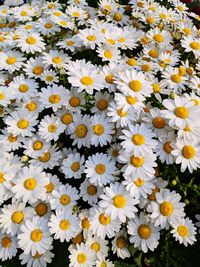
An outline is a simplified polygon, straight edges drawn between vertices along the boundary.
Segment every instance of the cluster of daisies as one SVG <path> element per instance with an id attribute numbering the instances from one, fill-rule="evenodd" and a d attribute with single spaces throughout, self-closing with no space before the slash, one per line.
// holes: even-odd
<path id="1" fill-rule="evenodd" d="M 169 231 L 180 244 L 191 245 L 196 241 L 196 228 L 193 222 L 186 216 L 180 194 L 167 188 L 168 181 L 162 179 L 162 167 L 173 164 L 180 172 L 194 172 L 200 167 L 200 126 L 198 122 L 200 115 L 200 31 L 195 24 L 200 18 L 193 13 L 189 13 L 186 5 L 177 0 L 169 0 L 166 6 L 161 3 L 165 1 L 145 0 L 129 0 L 125 6 L 113 0 L 100 0 L 97 8 L 91 6 L 84 0 L 69 0 L 67 4 L 62 4 L 58 1 L 34 1 L 28 4 L 7 0 L 0 8 L 0 111 L 1 123 L 0 146 L 0 260 L 4 261 L 18 256 L 22 265 L 38 267 L 46 266 L 53 260 L 53 241 L 67 242 L 69 256 L 68 261 L 70 267 L 114 267 L 113 257 L 124 259 L 131 257 L 129 245 L 145 252 L 156 249 L 159 243 L 160 234 L 164 229 Z"/>

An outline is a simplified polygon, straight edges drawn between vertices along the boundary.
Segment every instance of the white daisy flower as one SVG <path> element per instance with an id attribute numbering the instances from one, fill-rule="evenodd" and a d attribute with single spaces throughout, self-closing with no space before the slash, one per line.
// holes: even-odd
<path id="1" fill-rule="evenodd" d="M 15 98 L 12 90 L 11 89 L 4 86 L 0 86 L 0 105 L 4 107 L 6 107 L 10 104 L 11 100 Z"/>
<path id="2" fill-rule="evenodd" d="M 117 233 L 113 241 L 112 242 L 112 249 L 114 254 L 116 253 L 118 257 L 122 259 L 129 258 L 131 255 L 129 251 L 127 245 L 128 247 L 127 240 L 127 235 L 124 229 Z"/>
<path id="3" fill-rule="evenodd" d="M 36 57 L 34 58 L 30 58 L 28 62 L 24 65 L 25 67 L 24 72 L 25 70 L 26 75 L 31 78 L 35 78 L 42 77 L 40 76 L 44 73 L 45 67 L 43 61 L 44 60 L 40 57 Z"/>
<path id="4" fill-rule="evenodd" d="M 48 152 L 49 146 L 45 141 L 38 136 L 37 135 L 30 138 L 25 139 L 27 140 L 23 140 L 24 145 L 22 146 L 25 148 L 24 153 L 26 155 L 33 158 L 38 158 L 36 157 L 41 156 L 46 152 Z"/>
<path id="5" fill-rule="evenodd" d="M 19 47 L 23 53 L 24 52 L 34 54 L 37 52 L 43 52 L 41 51 L 45 49 L 45 43 L 44 43 L 42 38 L 38 33 L 32 32 L 34 33 L 26 33 L 21 36 L 20 37 L 17 41 L 17 47 Z"/>
<path id="6" fill-rule="evenodd" d="M 56 72 L 52 70 L 44 70 L 43 74 L 40 77 L 40 79 L 46 83 L 48 85 L 53 85 L 54 83 L 58 83 L 59 81 L 59 79 Z"/>
<path id="7" fill-rule="evenodd" d="M 63 160 L 61 168 L 62 172 L 65 174 L 65 178 L 68 179 L 72 178 L 76 179 L 80 179 L 85 167 L 84 166 L 85 158 L 83 154 L 81 157 L 80 153 L 76 153 L 74 154 L 72 153 L 68 155 L 66 159 Z"/>
<path id="8" fill-rule="evenodd" d="M 47 53 L 43 53 L 43 58 L 42 56 L 43 61 L 46 66 L 51 66 L 51 65 L 55 68 L 59 68 L 57 69 L 63 68 L 67 68 L 67 64 L 69 60 L 69 56 L 62 51 L 52 50 L 51 50 Z"/>
<path id="9" fill-rule="evenodd" d="M 23 65 L 23 61 L 24 62 L 26 58 L 22 56 L 24 55 L 19 52 L 10 50 L 4 53 L 0 53 L 1 58 L 2 62 L 0 66 L 0 69 L 7 70 L 10 74 L 16 71 L 20 70 Z"/>
<path id="10" fill-rule="evenodd" d="M 196 58 L 198 59 L 200 55 L 200 40 L 197 38 L 195 38 L 191 36 L 184 36 L 182 40 L 181 41 L 181 46 L 185 48 L 185 52 L 193 52 Z"/>
<path id="11" fill-rule="evenodd" d="M 8 235 L 0 232 L 0 259 L 3 261 L 7 261 L 5 260 L 11 259 L 16 256 L 17 252 L 17 248 L 19 247 L 17 241 L 17 237 L 15 236 Z"/>
<path id="12" fill-rule="evenodd" d="M 82 241 L 81 244 L 77 244 L 75 248 L 71 248 L 70 251 L 69 259 L 70 259 L 69 267 L 90 267 L 94 265 L 95 260 L 95 256 L 94 252 L 90 250 L 89 246 L 85 245 Z"/>
<path id="13" fill-rule="evenodd" d="M 83 201 L 88 202 L 90 205 L 97 204 L 99 196 L 103 193 L 103 192 L 102 188 L 91 183 L 87 180 L 85 180 L 80 186 L 80 196 L 82 197 Z"/>

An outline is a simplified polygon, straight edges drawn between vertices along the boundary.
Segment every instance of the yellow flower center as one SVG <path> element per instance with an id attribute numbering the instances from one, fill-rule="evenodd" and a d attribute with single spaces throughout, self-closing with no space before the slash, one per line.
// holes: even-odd
<path id="1" fill-rule="evenodd" d="M 71 165 L 71 170 L 75 172 L 76 172 L 80 169 L 80 165 L 79 162 L 73 162 Z"/>
<path id="2" fill-rule="evenodd" d="M 5 98 L 5 94 L 4 93 L 0 93 L 0 100 L 4 100 Z"/>
<path id="3" fill-rule="evenodd" d="M 88 218 L 84 218 L 81 223 L 82 224 L 82 228 L 87 229 L 91 228 L 90 227 L 90 224 Z"/>
<path id="4" fill-rule="evenodd" d="M 123 17 L 122 14 L 118 13 L 115 13 L 113 17 L 114 20 L 117 21 L 121 21 Z"/>
<path id="5" fill-rule="evenodd" d="M 181 76 L 185 76 L 186 73 L 186 69 L 183 67 L 179 67 L 178 69 L 180 77 Z"/>
<path id="6" fill-rule="evenodd" d="M 69 102 L 72 107 L 76 107 L 80 106 L 80 99 L 79 98 L 74 96 L 75 97 L 72 97 L 69 101 Z"/>
<path id="7" fill-rule="evenodd" d="M 103 164 L 99 164 L 97 165 L 96 165 L 95 169 L 96 173 L 100 175 L 104 174 L 106 170 L 106 166 Z"/>
<path id="8" fill-rule="evenodd" d="M 12 65 L 16 63 L 16 58 L 14 57 L 8 57 L 6 61 L 6 62 L 8 65 Z"/>
<path id="9" fill-rule="evenodd" d="M 161 129 L 165 127 L 166 125 L 166 124 L 165 120 L 161 117 L 155 117 L 152 121 L 153 126 L 156 128 Z"/>
<path id="10" fill-rule="evenodd" d="M 152 84 L 153 89 L 154 93 L 159 93 L 160 92 L 160 88 L 159 84 L 153 83 L 155 84 Z"/>
<path id="11" fill-rule="evenodd" d="M 118 108 L 117 112 L 120 117 L 126 117 L 128 113 L 129 112 L 123 112 L 122 109 L 123 108 L 119 109 Z"/>
<path id="12" fill-rule="evenodd" d="M 36 38 L 32 37 L 28 37 L 26 40 L 26 41 L 29 45 L 33 45 L 36 44 Z"/>
<path id="13" fill-rule="evenodd" d="M 178 74 L 174 74 L 171 76 L 171 80 L 175 83 L 180 83 L 182 80 L 181 76 Z"/>
<path id="14" fill-rule="evenodd" d="M 100 99 L 97 103 L 98 104 L 96 104 L 98 109 L 101 111 L 102 111 L 106 110 L 108 106 L 108 102 L 104 99 Z"/>
<path id="15" fill-rule="evenodd" d="M 130 163 L 135 167 L 137 168 L 143 166 L 144 162 L 144 157 L 140 157 L 142 158 L 133 156 L 130 158 Z"/>
<path id="16" fill-rule="evenodd" d="M 170 142 L 168 141 L 169 142 L 165 142 L 163 146 L 164 151 L 168 154 L 172 154 L 171 153 L 173 149 Z"/>
<path id="17" fill-rule="evenodd" d="M 148 54 L 150 56 L 153 58 L 158 58 L 159 54 L 157 50 L 150 50 Z"/>
<path id="18" fill-rule="evenodd" d="M 48 162 L 51 158 L 51 154 L 49 152 L 45 152 L 42 157 L 41 155 L 39 158 L 39 160 L 42 162 Z"/>
<path id="19" fill-rule="evenodd" d="M 36 229 L 31 232 L 31 236 L 30 236 L 32 241 L 35 242 L 40 242 L 43 236 L 43 234 L 41 230 L 40 229 Z"/>
<path id="20" fill-rule="evenodd" d="M 137 63 L 136 59 L 132 58 L 130 58 L 125 62 L 130 66 L 135 66 Z"/>
<path id="21" fill-rule="evenodd" d="M 49 183 L 49 184 L 45 186 L 46 190 L 47 193 L 51 193 L 54 189 L 55 187 L 53 183 Z"/>
<path id="22" fill-rule="evenodd" d="M 134 184 L 138 187 L 142 187 L 140 186 L 144 185 L 144 180 L 140 179 L 142 178 L 136 178 L 138 179 L 134 181 Z"/>
<path id="23" fill-rule="evenodd" d="M 8 141 L 12 143 L 16 142 L 17 140 L 17 136 L 13 136 L 12 134 L 8 136 Z"/>
<path id="24" fill-rule="evenodd" d="M 108 267 L 107 263 L 106 262 L 102 262 L 100 266 L 101 267 Z"/>
<path id="25" fill-rule="evenodd" d="M 61 20 L 59 23 L 60 25 L 65 27 L 68 26 L 68 22 L 67 21 Z"/>
<path id="26" fill-rule="evenodd" d="M 151 229 L 148 225 L 144 224 L 140 225 L 138 229 L 138 233 L 140 237 L 140 238 L 145 239 L 149 239 L 151 235 Z"/>
<path id="27" fill-rule="evenodd" d="M 0 172 L 0 184 L 4 182 L 5 181 L 4 177 L 4 173 L 2 172 Z"/>
<path id="28" fill-rule="evenodd" d="M 123 236 L 119 236 L 121 237 L 118 237 L 116 241 L 116 245 L 117 247 L 122 249 L 122 248 L 126 247 L 126 240 Z"/>
<path id="29" fill-rule="evenodd" d="M 159 188 L 156 188 L 152 190 L 152 192 L 148 197 L 149 200 L 151 201 L 155 201 L 156 199 L 156 193 L 161 191 L 160 190 Z"/>
<path id="30" fill-rule="evenodd" d="M 41 216 L 45 216 L 43 215 L 47 214 L 48 210 L 48 206 L 44 203 L 39 203 L 35 208 L 35 210 L 37 214 L 37 215 Z"/>
<path id="31" fill-rule="evenodd" d="M 7 248 L 11 247 L 12 243 L 11 239 L 10 238 L 6 236 L 7 237 L 5 237 L 1 239 L 1 243 L 2 247 L 6 249 Z"/>
<path id="32" fill-rule="evenodd" d="M 188 118 L 189 114 L 189 110 L 185 107 L 184 106 L 180 106 L 180 107 L 175 108 L 174 112 L 176 116 L 182 119 L 184 119 Z"/>
<path id="33" fill-rule="evenodd" d="M 122 37 L 118 39 L 118 42 L 122 43 L 125 42 L 125 38 Z"/>
<path id="34" fill-rule="evenodd" d="M 69 46 L 73 46 L 74 45 L 74 41 L 70 40 L 69 40 L 65 43 Z"/>
<path id="35" fill-rule="evenodd" d="M 19 224 L 23 221 L 24 217 L 24 215 L 21 211 L 17 211 L 13 213 L 11 217 L 12 222 L 18 224 Z"/>
<path id="36" fill-rule="evenodd" d="M 33 259 L 40 259 L 41 258 L 43 254 L 39 254 L 38 251 L 33 257 L 32 255 Z"/>
<path id="37" fill-rule="evenodd" d="M 33 144 L 33 149 L 36 150 L 41 150 L 43 146 L 43 143 L 40 141 L 35 141 Z"/>
<path id="38" fill-rule="evenodd" d="M 85 76 L 80 79 L 82 80 L 80 80 L 83 85 L 90 86 L 94 84 L 94 80 L 89 76 Z"/>
<path id="39" fill-rule="evenodd" d="M 76 17 L 80 17 L 80 13 L 78 12 L 74 12 L 73 11 L 72 16 Z"/>
<path id="40" fill-rule="evenodd" d="M 195 106 L 199 106 L 199 100 L 197 99 L 191 99 L 191 100 L 194 104 Z"/>
<path id="41" fill-rule="evenodd" d="M 44 72 L 44 68 L 41 66 L 35 66 L 33 69 L 33 73 L 36 75 L 40 75 Z"/>
<path id="42" fill-rule="evenodd" d="M 88 35 L 87 38 L 88 41 L 95 41 L 96 40 L 96 36 L 94 35 Z"/>
<path id="43" fill-rule="evenodd" d="M 168 202 L 164 202 L 160 204 L 160 211 L 163 216 L 171 216 L 174 210 L 174 208 L 172 204 L 173 203 Z"/>
<path id="44" fill-rule="evenodd" d="M 52 62 L 56 64 L 61 64 L 62 62 L 62 58 L 60 57 L 54 57 L 53 59 L 52 57 Z"/>
<path id="45" fill-rule="evenodd" d="M 22 129 L 26 129 L 28 127 L 29 123 L 26 119 L 22 119 L 20 120 L 19 120 L 17 124 L 18 128 Z"/>
<path id="46" fill-rule="evenodd" d="M 181 225 L 177 227 L 177 231 L 179 235 L 179 236 L 183 237 L 183 238 L 188 236 L 189 235 L 189 231 L 187 226 L 183 225 Z"/>
<path id="47" fill-rule="evenodd" d="M 67 125 L 71 123 L 72 123 L 73 119 L 73 116 L 69 113 L 65 114 L 61 117 L 61 119 L 62 123 Z"/>
<path id="48" fill-rule="evenodd" d="M 27 16 L 29 14 L 25 11 L 21 11 L 20 15 L 23 16 Z"/>
<path id="49" fill-rule="evenodd" d="M 73 244 L 81 244 L 79 243 L 83 242 L 83 236 L 82 232 L 80 233 L 73 238 L 71 239 Z"/>
<path id="50" fill-rule="evenodd" d="M 85 264 L 87 260 L 87 256 L 83 253 L 79 253 L 81 254 L 78 254 L 77 259 L 78 263 L 81 264 Z"/>
<path id="51" fill-rule="evenodd" d="M 97 187 L 93 185 L 89 185 L 87 188 L 87 192 L 88 194 L 93 196 L 94 195 L 97 193 Z"/>
<path id="52" fill-rule="evenodd" d="M 69 229 L 71 225 L 69 220 L 62 220 L 59 225 L 60 228 L 64 231 L 65 231 Z"/>
<path id="53" fill-rule="evenodd" d="M 151 70 L 151 66 L 147 64 L 143 64 L 141 67 L 142 71 L 147 72 L 149 72 Z"/>
<path id="54" fill-rule="evenodd" d="M 33 178 L 28 178 L 28 179 L 24 181 L 24 186 L 26 189 L 31 191 L 35 189 L 37 185 L 37 181 Z"/>
<path id="55" fill-rule="evenodd" d="M 190 132 L 191 130 L 191 128 L 187 125 L 186 125 L 183 130 L 186 132 Z"/>
<path id="56" fill-rule="evenodd" d="M 111 59 L 113 56 L 112 52 L 108 50 L 106 51 L 104 51 L 104 56 L 109 59 Z"/>
<path id="57" fill-rule="evenodd" d="M 133 134 L 132 141 L 133 143 L 138 146 L 143 145 L 145 142 L 145 137 L 143 135 L 139 134 L 135 134 L 134 136 Z"/>
<path id="58" fill-rule="evenodd" d="M 62 195 L 60 199 L 60 203 L 65 206 L 69 204 L 71 200 L 70 196 L 65 194 L 66 195 Z"/>
<path id="59" fill-rule="evenodd" d="M 47 29 L 51 29 L 53 26 L 53 24 L 51 23 L 45 23 L 44 27 Z"/>
<path id="60" fill-rule="evenodd" d="M 88 130 L 86 126 L 83 124 L 81 124 L 77 126 L 75 130 L 75 133 L 78 138 L 84 138 L 87 134 Z"/>
<path id="61" fill-rule="evenodd" d="M 114 78 L 113 74 L 110 74 L 106 75 L 105 79 L 107 83 L 112 84 L 114 83 Z"/>
<path id="62" fill-rule="evenodd" d="M 129 105 L 133 105 L 137 103 L 137 98 L 136 97 L 128 96 L 127 95 L 126 100 Z"/>
<path id="63" fill-rule="evenodd" d="M 164 39 L 162 35 L 163 34 L 155 34 L 153 37 L 153 38 L 156 42 L 161 43 L 165 40 Z"/>
<path id="64" fill-rule="evenodd" d="M 132 80 L 129 84 L 129 86 L 131 89 L 132 90 L 135 92 L 137 92 L 141 91 L 142 87 L 142 83 L 138 80 Z"/>
<path id="65" fill-rule="evenodd" d="M 108 225 L 109 224 L 111 220 L 110 216 L 104 216 L 106 215 L 102 213 L 102 214 L 99 215 L 99 222 L 103 225 Z"/>
<path id="66" fill-rule="evenodd" d="M 96 252 L 98 252 L 100 249 L 100 244 L 96 242 L 95 242 L 91 244 L 90 248 Z"/>
<path id="67" fill-rule="evenodd" d="M 148 17 L 147 16 L 146 21 L 148 24 L 153 24 L 155 21 L 156 20 L 152 17 Z"/>
<path id="68" fill-rule="evenodd" d="M 49 97 L 49 102 L 53 104 L 56 104 L 60 102 L 60 95 L 54 94 Z"/>
<path id="69" fill-rule="evenodd" d="M 99 136 L 103 134 L 104 132 L 104 126 L 101 124 L 97 124 L 93 126 L 93 130 L 94 134 Z"/>
<path id="70" fill-rule="evenodd" d="M 187 145 L 183 147 L 182 150 L 182 154 L 186 159 L 190 159 L 194 158 L 196 154 L 196 150 L 193 146 Z"/>
<path id="71" fill-rule="evenodd" d="M 120 195 L 115 195 L 117 196 L 113 197 L 113 203 L 115 207 L 120 208 L 124 208 L 126 205 L 126 200 L 124 196 L 119 194 Z"/>
<path id="72" fill-rule="evenodd" d="M 194 50 L 200 50 L 200 43 L 198 42 L 194 42 L 196 41 L 190 43 L 190 47 Z"/>
<path id="73" fill-rule="evenodd" d="M 191 29 L 189 28 L 184 28 L 183 31 L 186 35 L 190 35 L 191 33 Z"/>
<path id="74" fill-rule="evenodd" d="M 28 91 L 29 90 L 29 86 L 26 84 L 21 84 L 19 87 L 19 91 L 22 93 L 24 93 Z"/>
<path id="75" fill-rule="evenodd" d="M 52 133 L 56 132 L 57 128 L 58 127 L 54 124 L 52 124 L 48 126 L 48 131 Z"/>

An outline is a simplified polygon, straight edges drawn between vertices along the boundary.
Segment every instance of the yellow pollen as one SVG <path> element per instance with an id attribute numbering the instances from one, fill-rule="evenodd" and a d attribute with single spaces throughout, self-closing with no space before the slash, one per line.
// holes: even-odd
<path id="1" fill-rule="evenodd" d="M 104 52 L 104 56 L 109 59 L 111 59 L 113 56 L 112 52 L 108 50 Z"/>
<path id="2" fill-rule="evenodd" d="M 47 29 L 51 29 L 53 26 L 53 24 L 51 23 L 45 23 L 44 27 Z"/>
<path id="3" fill-rule="evenodd" d="M 41 230 L 40 229 L 36 229 L 31 232 L 31 236 L 30 236 L 32 241 L 35 242 L 40 242 L 43 236 L 43 234 Z"/>
<path id="4" fill-rule="evenodd" d="M 30 30 L 34 27 L 31 25 L 26 25 L 24 28 L 27 30 Z"/>
<path id="5" fill-rule="evenodd" d="M 4 93 L 0 93 L 0 100 L 4 100 L 5 98 L 5 94 Z"/>
<path id="6" fill-rule="evenodd" d="M 101 124 L 97 124 L 93 126 L 93 130 L 94 134 L 99 136 L 103 134 L 104 132 L 104 126 Z"/>
<path id="7" fill-rule="evenodd" d="M 64 114 L 61 118 L 62 123 L 66 125 L 70 124 L 70 122 L 71 124 L 73 120 L 73 116 L 69 113 L 65 114 Z"/>
<path id="8" fill-rule="evenodd" d="M 11 217 L 12 222 L 18 224 L 19 224 L 23 221 L 24 217 L 24 215 L 21 211 L 17 211 L 13 213 Z"/>
<path id="9" fill-rule="evenodd" d="M 87 38 L 88 41 L 95 41 L 96 40 L 96 36 L 94 35 L 88 35 Z"/>
<path id="10" fill-rule="evenodd" d="M 183 31 L 186 35 L 190 35 L 191 33 L 191 29 L 189 28 L 184 28 Z"/>
<path id="11" fill-rule="evenodd" d="M 161 19 L 166 19 L 167 18 L 166 14 L 162 13 L 159 15 Z"/>
<path id="12" fill-rule="evenodd" d="M 173 149 L 170 142 L 168 141 L 169 142 L 165 142 L 163 146 L 164 151 L 168 154 L 172 154 L 170 153 L 174 150 Z"/>
<path id="13" fill-rule="evenodd" d="M 31 102 L 27 104 L 26 107 L 29 111 L 35 111 L 37 107 L 37 104 L 33 102 Z"/>
<path id="14" fill-rule="evenodd" d="M 191 130 L 191 128 L 187 125 L 186 125 L 183 130 L 186 132 L 190 132 Z"/>
<path id="15" fill-rule="evenodd" d="M 83 253 L 79 253 L 81 254 L 78 254 L 77 259 L 78 263 L 81 264 L 85 264 L 87 260 L 87 256 Z"/>
<path id="16" fill-rule="evenodd" d="M 37 181 L 33 178 L 28 178 L 28 179 L 24 181 L 24 186 L 27 190 L 31 191 L 35 189 L 37 185 Z"/>
<path id="17" fill-rule="evenodd" d="M 123 17 L 122 14 L 118 13 L 115 13 L 113 17 L 114 20 L 117 21 L 121 21 Z"/>
<path id="18" fill-rule="evenodd" d="M 172 204 L 173 203 L 168 202 L 164 202 L 160 204 L 160 211 L 163 216 L 171 216 L 174 210 L 174 208 Z"/>
<path id="19" fill-rule="evenodd" d="M 54 124 L 52 124 L 48 126 L 48 131 L 52 133 L 56 132 L 57 128 L 58 127 Z"/>
<path id="20" fill-rule="evenodd" d="M 182 80 L 181 76 L 178 74 L 174 74 L 171 76 L 171 80 L 175 83 L 180 83 Z"/>
<path id="21" fill-rule="evenodd" d="M 26 93 L 29 89 L 29 86 L 26 84 L 21 84 L 19 87 L 19 91 L 22 93 Z"/>
<path id="22" fill-rule="evenodd" d="M 27 16 L 29 14 L 25 11 L 21 11 L 20 15 L 23 16 Z"/>
<path id="23" fill-rule="evenodd" d="M 124 196 L 119 194 L 120 195 L 115 195 L 117 196 L 113 197 L 113 205 L 117 208 L 124 208 L 126 205 L 126 200 Z"/>
<path id="24" fill-rule="evenodd" d="M 137 63 L 136 59 L 132 58 L 130 58 L 125 62 L 130 66 L 135 66 Z"/>
<path id="25" fill-rule="evenodd" d="M 72 16 L 76 17 L 80 17 L 80 13 L 78 12 L 74 12 L 73 11 Z"/>
<path id="26" fill-rule="evenodd" d="M 43 146 L 43 143 L 40 141 L 35 141 L 33 144 L 33 149 L 36 150 L 41 150 Z"/>
<path id="27" fill-rule="evenodd" d="M 94 196 L 92 195 L 96 195 L 97 191 L 97 187 L 94 185 L 89 185 L 87 188 L 87 192 L 88 194 Z"/>
<path id="28" fill-rule="evenodd" d="M 104 174 L 106 170 L 106 166 L 103 164 L 99 164 L 97 165 L 96 165 L 95 169 L 96 173 L 100 175 Z"/>
<path id="29" fill-rule="evenodd" d="M 88 130 L 86 126 L 83 124 L 81 124 L 77 126 L 75 130 L 75 133 L 78 138 L 84 138 L 87 134 Z"/>
<path id="30" fill-rule="evenodd" d="M 99 222 L 103 225 L 108 225 L 109 224 L 111 220 L 110 216 L 104 216 L 106 215 L 102 213 L 102 214 L 99 215 Z"/>
<path id="31" fill-rule="evenodd" d="M 69 46 L 73 46 L 74 45 L 74 41 L 70 40 L 69 40 L 65 43 Z"/>
<path id="32" fill-rule="evenodd" d="M 142 158 L 133 156 L 130 158 L 130 163 L 135 167 L 137 168 L 143 166 L 144 162 L 144 157 L 140 157 Z"/>
<path id="33" fill-rule="evenodd" d="M 74 96 L 75 97 L 71 97 L 71 100 L 70 98 L 69 102 L 72 107 L 76 107 L 80 106 L 80 99 L 79 98 Z"/>
<path id="34" fill-rule="evenodd" d="M 69 204 L 71 201 L 71 200 L 70 196 L 65 194 L 66 195 L 62 195 L 60 199 L 60 203 L 65 206 Z"/>
<path id="35" fill-rule="evenodd" d="M 150 50 L 148 54 L 150 57 L 154 58 L 158 58 L 159 54 L 157 50 Z"/>
<path id="36" fill-rule="evenodd" d="M 29 123 L 27 120 L 23 119 L 19 120 L 17 124 L 18 128 L 22 129 L 26 129 L 28 127 Z"/>
<path id="37" fill-rule="evenodd" d="M 122 249 L 122 248 L 126 247 L 126 240 L 123 236 L 119 236 L 121 237 L 118 237 L 116 241 L 116 245 L 117 247 Z"/>
<path id="38" fill-rule="evenodd" d="M 193 146 L 187 145 L 182 148 L 182 153 L 183 157 L 185 157 L 187 159 L 191 159 L 195 157 L 196 155 L 196 150 Z"/>
<path id="39" fill-rule="evenodd" d="M 114 83 L 114 78 L 113 74 L 110 74 L 106 75 L 105 79 L 107 83 L 112 84 Z"/>
<path id="40" fill-rule="evenodd" d="M 73 172 L 77 172 L 80 168 L 80 166 L 79 162 L 73 162 L 71 165 L 71 169 Z"/>
<path id="41" fill-rule="evenodd" d="M 185 107 L 184 106 L 180 106 L 180 107 L 175 108 L 174 113 L 176 116 L 182 119 L 184 119 L 188 118 L 189 114 L 189 110 Z"/>
<path id="42" fill-rule="evenodd" d="M 195 106 L 199 106 L 199 100 L 197 99 L 191 99 L 191 100 L 194 104 Z"/>
<path id="43" fill-rule="evenodd" d="M 4 182 L 5 181 L 4 177 L 4 173 L 2 172 L 0 172 L 0 184 Z"/>
<path id="44" fill-rule="evenodd" d="M 42 157 L 41 155 L 39 158 L 39 160 L 42 162 L 48 162 L 51 158 L 51 154 L 49 152 L 45 152 Z"/>
<path id="45" fill-rule="evenodd" d="M 126 100 L 129 105 L 133 105 L 137 103 L 137 98 L 136 97 L 128 96 L 127 95 Z"/>
<path id="46" fill-rule="evenodd" d="M 54 15 L 58 17 L 59 17 L 63 14 L 60 12 L 56 11 L 52 13 L 54 14 Z"/>
<path id="47" fill-rule="evenodd" d="M 63 20 L 62 20 L 58 23 L 60 23 L 60 25 L 65 27 L 68 26 L 68 22 Z"/>
<path id="48" fill-rule="evenodd" d="M 176 8 L 180 11 L 183 11 L 184 10 L 183 6 L 179 6 Z"/>
<path id="49" fill-rule="evenodd" d="M 60 102 L 60 96 L 56 94 L 54 94 L 49 97 L 49 102 L 53 104 L 56 104 Z"/>
<path id="50" fill-rule="evenodd" d="M 5 237 L 1 239 L 1 243 L 2 247 L 6 249 L 7 248 L 11 247 L 12 243 L 11 239 L 10 238 L 6 236 L 7 237 Z"/>
<path id="51" fill-rule="evenodd" d="M 138 80 L 132 80 L 129 84 L 129 86 L 131 89 L 132 90 L 135 92 L 137 92 L 141 91 L 142 87 L 142 83 Z"/>
<path id="52" fill-rule="evenodd" d="M 178 231 L 179 236 L 183 237 L 183 238 L 188 236 L 189 235 L 189 231 L 187 226 L 183 225 L 179 225 L 177 228 L 177 233 Z"/>
<path id="53" fill-rule="evenodd" d="M 160 88 L 159 84 L 153 83 L 155 84 L 152 84 L 153 89 L 154 93 L 159 93 L 160 92 Z"/>
<path id="54" fill-rule="evenodd" d="M 186 70 L 187 74 L 192 75 L 193 75 L 193 69 L 191 68 L 186 68 Z M 200 87 L 200 86 L 199 85 L 199 87 Z"/>
<path id="55" fill-rule="evenodd" d="M 185 76 L 186 74 L 186 69 L 183 67 L 179 67 L 178 69 L 180 77 L 181 76 Z"/>
<path id="56" fill-rule="evenodd" d="M 134 136 L 133 134 L 132 141 L 133 143 L 138 146 L 141 145 L 143 145 L 145 141 L 145 137 L 143 135 L 139 134 L 135 134 Z"/>
<path id="57" fill-rule="evenodd" d="M 61 230 L 65 231 L 69 229 L 71 225 L 69 220 L 62 220 L 59 225 L 60 229 L 63 229 Z"/>
<path id="58" fill-rule="evenodd" d="M 96 242 L 95 242 L 91 244 L 90 248 L 96 252 L 98 252 L 100 249 L 100 244 Z"/>
<path id="59" fill-rule="evenodd" d="M 148 17 L 147 16 L 146 21 L 148 24 L 153 24 L 155 21 L 156 20 L 152 17 Z"/>
<path id="60" fill-rule="evenodd" d="M 117 114 L 121 117 L 126 117 L 128 113 L 129 112 L 123 112 L 122 109 L 123 108 L 117 110 Z"/>
<path id="61" fill-rule="evenodd" d="M 48 208 L 46 204 L 44 203 L 39 203 L 35 208 L 35 210 L 37 214 L 37 215 L 41 216 L 45 216 L 43 215 L 47 214 L 48 210 Z"/>
<path id="62" fill-rule="evenodd" d="M 45 186 L 46 190 L 47 193 L 51 193 L 54 189 L 54 187 L 55 187 L 53 183 L 49 183 L 49 184 Z"/>
<path id="63" fill-rule="evenodd" d="M 151 66 L 147 64 L 143 64 L 141 67 L 142 71 L 147 72 L 149 72 L 151 70 Z"/>
<path id="64" fill-rule="evenodd" d="M 107 109 L 108 105 L 108 104 L 107 100 L 103 99 L 101 99 L 97 102 L 96 106 L 97 104 L 97 108 L 101 111 L 103 111 Z"/>
<path id="65" fill-rule="evenodd" d="M 165 40 L 164 39 L 162 35 L 163 34 L 155 34 L 153 37 L 153 38 L 156 42 L 161 43 Z"/>
<path id="66" fill-rule="evenodd" d="M 41 66 L 35 66 L 33 69 L 33 73 L 36 75 L 40 75 L 44 72 L 44 68 Z"/>
<path id="67" fill-rule="evenodd" d="M 190 45 L 191 48 L 195 50 L 200 50 L 200 42 L 191 42 Z"/>
<path id="68" fill-rule="evenodd" d="M 94 84 L 94 80 L 90 77 L 89 76 L 85 76 L 80 79 L 82 80 L 80 80 L 83 85 L 90 86 Z"/>
<path id="69" fill-rule="evenodd" d="M 62 59 L 61 57 L 53 57 L 52 60 L 53 63 L 57 64 L 61 64 L 63 60 Z"/>
<path id="70" fill-rule="evenodd" d="M 82 228 L 87 229 L 91 228 L 90 227 L 90 223 L 88 219 L 89 218 L 84 218 L 81 223 L 82 224 Z"/>
<path id="71" fill-rule="evenodd" d="M 144 224 L 143 224 L 139 226 L 138 231 L 138 236 L 139 234 L 140 238 L 145 239 L 145 240 L 150 238 L 151 234 L 151 229 L 148 225 Z"/>
<path id="72" fill-rule="evenodd" d="M 49 75 L 48 75 L 45 77 L 46 81 L 50 82 L 53 81 L 53 76 Z"/>
<path id="73" fill-rule="evenodd" d="M 166 124 L 165 120 L 161 117 L 155 117 L 152 121 L 153 126 L 156 128 L 161 129 L 165 127 L 166 125 Z"/>
<path id="74" fill-rule="evenodd" d="M 12 134 L 8 136 L 8 141 L 12 143 L 16 142 L 17 140 L 17 136 L 13 136 Z"/>
<path id="75" fill-rule="evenodd" d="M 8 57 L 6 61 L 6 62 L 8 65 L 12 65 L 16 63 L 16 58 L 14 57 Z"/>
<path id="76" fill-rule="evenodd" d="M 134 184 L 138 187 L 142 187 L 140 186 L 144 185 L 144 180 L 140 179 L 142 178 L 136 178 L 138 179 L 134 181 Z"/>
<path id="77" fill-rule="evenodd" d="M 28 45 L 32 45 L 36 44 L 36 38 L 32 37 L 28 37 L 26 40 L 26 43 L 30 44 Z"/>

